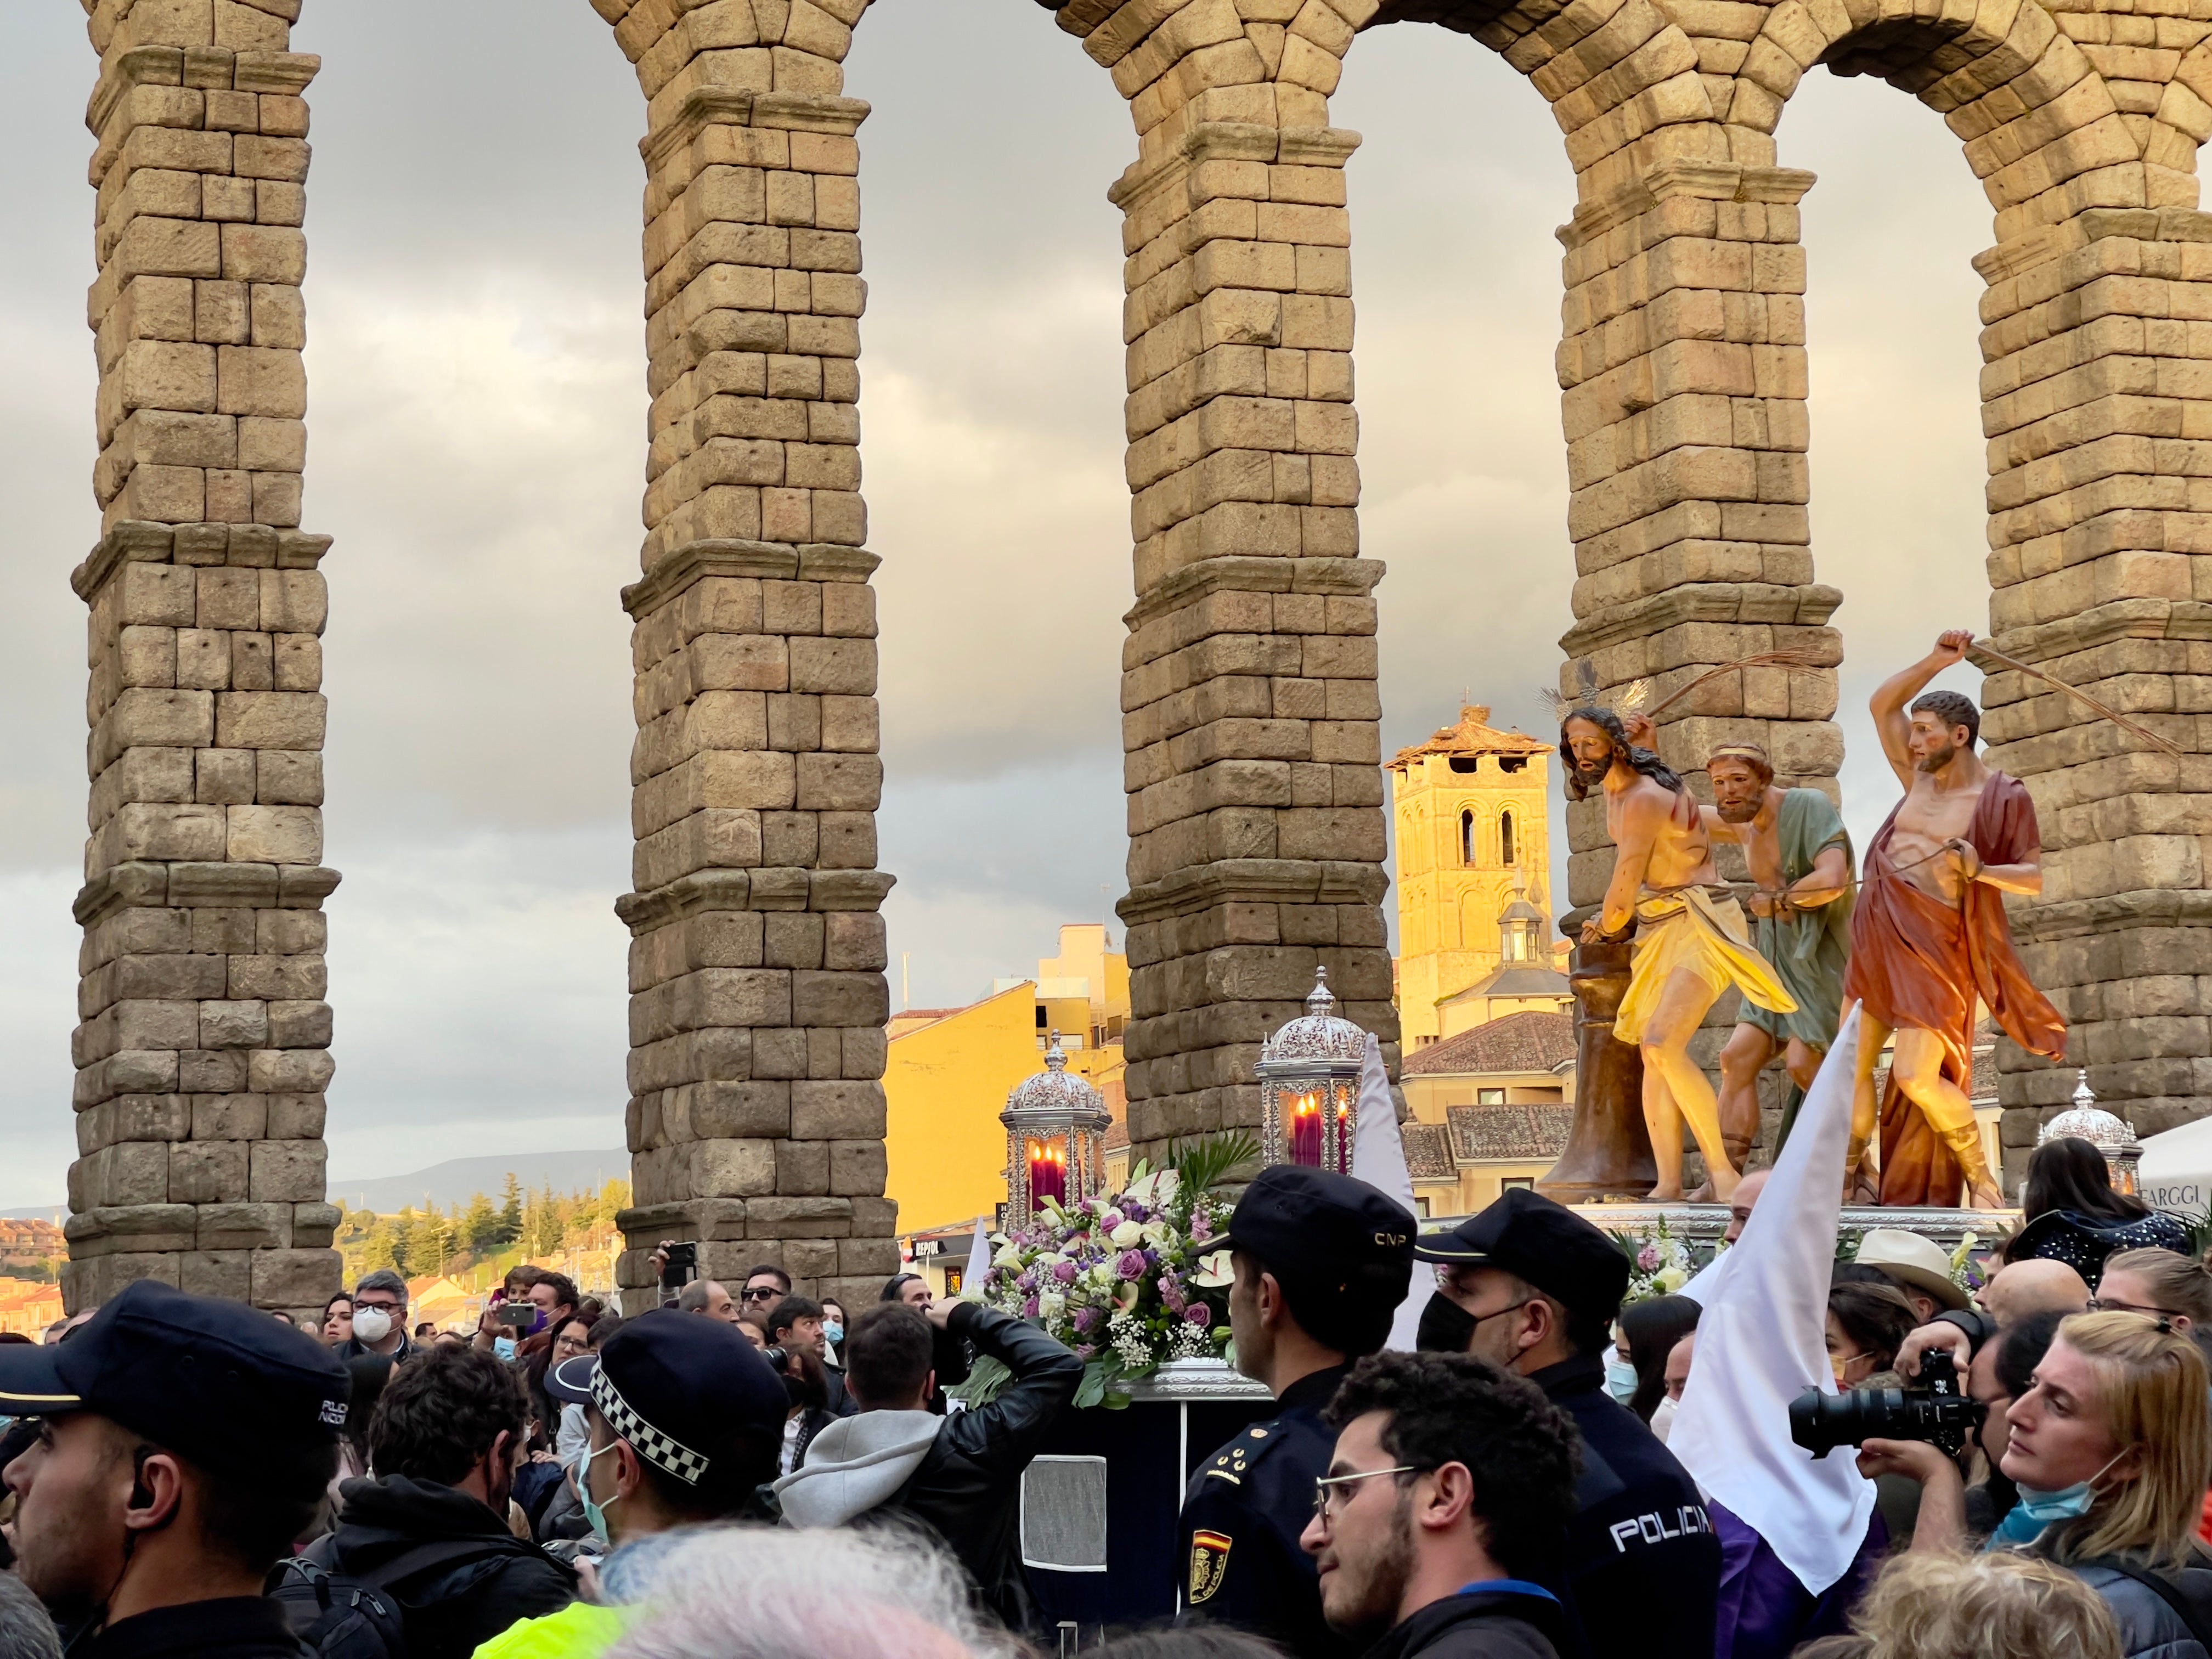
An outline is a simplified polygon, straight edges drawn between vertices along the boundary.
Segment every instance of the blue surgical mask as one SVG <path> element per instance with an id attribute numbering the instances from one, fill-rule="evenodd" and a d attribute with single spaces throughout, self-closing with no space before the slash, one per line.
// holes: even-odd
<path id="1" fill-rule="evenodd" d="M 1990 1540 L 1991 1547 L 2031 1542 L 2051 1524 L 2086 1516 L 2097 1498 L 2096 1483 L 2125 1453 L 2124 1449 L 2088 1479 L 2058 1490 L 2039 1489 L 2023 1484 L 2017 1486 L 2018 1501 L 2000 1523 Z"/>
<path id="2" fill-rule="evenodd" d="M 832 1344 L 841 1342 L 844 1335 L 844 1328 L 841 1323 L 832 1322 L 824 1323 L 823 1329 L 825 1340 Z"/>
<path id="3" fill-rule="evenodd" d="M 512 1362 L 517 1356 L 517 1345 L 513 1338 L 506 1336 L 496 1336 L 494 1344 L 495 1356 L 503 1362 Z"/>
<path id="4" fill-rule="evenodd" d="M 605 1506 L 594 1501 L 590 1491 L 589 1474 L 591 1463 L 600 1455 L 613 1449 L 613 1442 L 591 1452 L 576 1468 L 576 1482 L 582 1510 L 593 1533 L 603 1543 L 612 1544 L 606 1519 L 605 1509 L 618 1499 L 618 1495 L 610 1498 Z"/>
<path id="5" fill-rule="evenodd" d="M 1618 1402 L 1626 1406 L 1633 1397 L 1639 1383 L 1634 1364 L 1614 1350 L 1608 1352 L 1605 1361 L 1605 1385 L 1607 1392 Z"/>

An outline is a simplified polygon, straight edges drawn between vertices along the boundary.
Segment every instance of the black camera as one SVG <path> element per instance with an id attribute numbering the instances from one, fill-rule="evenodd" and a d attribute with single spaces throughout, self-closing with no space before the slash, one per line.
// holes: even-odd
<path id="1" fill-rule="evenodd" d="M 1820 1459 L 1838 1446 L 1857 1446 L 1872 1438 L 1929 1443 L 1956 1457 L 1986 1417 L 1986 1406 L 1963 1395 L 1950 1353 L 1936 1348 L 1920 1357 L 1920 1386 L 1912 1389 L 1866 1388 L 1831 1395 L 1808 1389 L 1791 1403 L 1789 1413 L 1792 1440 Z"/>
<path id="2" fill-rule="evenodd" d="M 670 1242 L 664 1248 L 664 1263 L 659 1278 L 660 1288 L 665 1291 L 681 1291 L 697 1273 L 697 1245 L 696 1242 Z"/>

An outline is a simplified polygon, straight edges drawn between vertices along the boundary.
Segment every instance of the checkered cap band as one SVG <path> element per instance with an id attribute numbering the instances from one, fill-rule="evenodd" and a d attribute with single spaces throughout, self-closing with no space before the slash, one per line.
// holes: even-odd
<path id="1" fill-rule="evenodd" d="M 709 1468 L 709 1459 L 684 1446 L 644 1419 L 628 1405 L 609 1377 L 604 1362 L 595 1370 L 592 1385 L 592 1403 L 619 1437 L 628 1441 L 641 1457 L 689 1485 L 696 1486 Z"/>

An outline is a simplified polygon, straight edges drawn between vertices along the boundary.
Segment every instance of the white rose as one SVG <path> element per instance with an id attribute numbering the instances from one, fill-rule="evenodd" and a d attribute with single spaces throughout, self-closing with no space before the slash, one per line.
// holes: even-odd
<path id="1" fill-rule="evenodd" d="M 1144 1224 L 1133 1221 L 1125 1220 L 1112 1229 L 1109 1236 L 1111 1243 L 1116 1249 L 1126 1249 L 1136 1245 L 1145 1236 Z"/>
<path id="2" fill-rule="evenodd" d="M 1169 1229 L 1163 1221 L 1154 1220 L 1144 1224 L 1141 1234 L 1142 1242 L 1157 1249 L 1165 1249 L 1170 1242 Z"/>
<path id="3" fill-rule="evenodd" d="M 1110 1286 L 1114 1282 L 1114 1276 L 1110 1264 L 1101 1262 L 1091 1267 L 1085 1276 L 1090 1283 L 1102 1288 Z"/>
<path id="4" fill-rule="evenodd" d="M 1039 1297 L 1039 1312 L 1041 1317 L 1050 1319 L 1060 1317 L 1066 1309 L 1066 1297 L 1056 1292 L 1047 1292 Z"/>
<path id="5" fill-rule="evenodd" d="M 1680 1265 L 1669 1265 L 1660 1271 L 1655 1277 L 1655 1282 L 1662 1291 L 1671 1294 L 1680 1290 L 1688 1279 L 1687 1270 Z"/>

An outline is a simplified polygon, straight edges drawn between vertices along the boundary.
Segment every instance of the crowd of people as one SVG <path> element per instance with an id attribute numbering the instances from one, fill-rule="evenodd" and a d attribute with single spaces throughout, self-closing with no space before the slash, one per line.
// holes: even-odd
<path id="1" fill-rule="evenodd" d="M 2212 1659 L 2212 1271 L 2132 1200 L 2069 1186 L 2071 1149 L 2044 1149 L 2027 1239 L 1971 1302 L 1937 1246 L 1904 1229 L 1869 1233 L 1826 1288 L 1827 1358 L 1836 1387 L 1909 1396 L 1948 1359 L 1978 1419 L 1956 1453 L 1929 1439 L 1866 1437 L 1855 1455 L 1879 1494 L 1857 1572 L 1830 1593 L 1764 1606 L 1756 1530 L 1702 1489 L 1668 1444 L 1674 1415 L 1698 1380 L 1698 1299 L 1664 1295 L 1623 1305 L 1631 1264 L 1609 1235 L 1533 1192 L 1517 1191 L 1449 1231 L 1424 1234 L 1398 1203 L 1351 1177 L 1289 1166 L 1264 1170 L 1242 1195 L 1225 1236 L 1236 1362 L 1276 1403 L 1218 1450 L 1194 1458 L 1182 1509 L 1176 1622 L 1082 1648 L 1125 1659 Z M 1053 1650 L 1021 1544 L 1023 1477 L 1082 1382 L 1082 1361 L 1034 1325 L 901 1273 L 854 1319 L 768 1262 L 729 1282 L 667 1273 L 661 1306 L 624 1318 L 556 1273 L 516 1268 L 467 1334 L 410 1326 L 404 1281 L 372 1272 L 327 1307 L 317 1328 L 148 1281 L 29 1341 L 0 1343 L 7 1572 L 0 1574 L 0 1656 L 488 1659 L 1001 1659 Z M 1434 1274 L 1411 1352 L 1386 1346 L 1419 1262 Z M 945 1389 L 985 1361 L 1005 1382 L 971 1405 Z M 1749 1179 L 1734 1194 L 1739 1235 L 1762 1189 Z"/>

